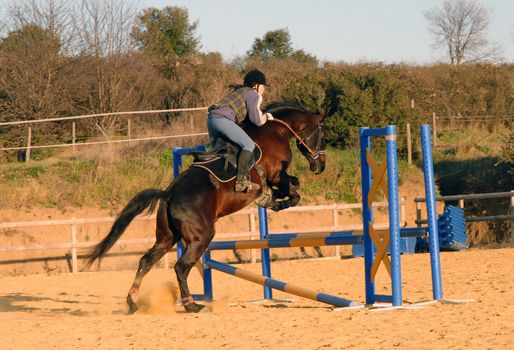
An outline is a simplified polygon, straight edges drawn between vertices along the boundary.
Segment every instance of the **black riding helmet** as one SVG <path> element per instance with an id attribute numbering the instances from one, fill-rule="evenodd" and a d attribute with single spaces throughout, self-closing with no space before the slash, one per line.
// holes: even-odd
<path id="1" fill-rule="evenodd" d="M 255 69 L 250 71 L 245 75 L 243 84 L 248 87 L 252 87 L 258 84 L 262 85 L 269 86 L 269 84 L 263 72 L 258 69 Z"/>

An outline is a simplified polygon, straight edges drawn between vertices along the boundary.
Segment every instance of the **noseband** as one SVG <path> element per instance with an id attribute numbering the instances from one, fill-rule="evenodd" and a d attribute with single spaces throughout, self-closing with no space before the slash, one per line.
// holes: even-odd
<path id="1" fill-rule="evenodd" d="M 273 119 L 273 121 L 278 122 L 283 125 L 287 127 L 293 134 L 296 140 L 302 144 L 306 148 L 310 155 L 311 159 L 316 160 L 321 154 L 325 154 L 327 152 L 321 149 L 321 137 L 318 137 L 317 143 L 315 152 L 307 145 L 307 141 L 318 131 L 318 136 L 320 136 L 321 132 L 322 124 L 318 122 L 318 127 L 311 132 L 308 136 L 302 137 L 297 133 L 285 122 L 279 119 Z"/>

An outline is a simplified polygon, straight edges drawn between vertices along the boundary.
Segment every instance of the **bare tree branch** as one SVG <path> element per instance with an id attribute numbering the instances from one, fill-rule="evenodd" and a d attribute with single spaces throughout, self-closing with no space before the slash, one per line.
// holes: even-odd
<path id="1" fill-rule="evenodd" d="M 460 65 L 465 62 L 474 62 L 488 60 L 498 60 L 501 58 L 502 48 L 500 44 L 492 42 L 487 38 L 487 33 L 491 20 L 491 11 L 485 7 L 476 0 L 444 0 L 441 8 L 433 8 L 425 12 L 425 17 L 429 22 L 429 30 L 432 34 L 434 39 L 433 47 L 436 49 L 445 47 L 450 64 Z"/>
<path id="2" fill-rule="evenodd" d="M 134 23 L 136 10 L 134 6 L 130 1 L 116 0 L 82 0 L 76 15 L 75 21 L 81 45 L 87 53 L 99 57 L 110 57 L 127 53 L 133 51 L 134 45 L 130 33 Z"/>
<path id="3" fill-rule="evenodd" d="M 60 50 L 62 54 L 69 54 L 73 48 L 74 30 L 72 19 L 73 17 L 73 3 L 65 0 L 24 0 L 22 1 L 12 1 L 8 6 L 8 11 L 10 16 L 11 22 L 9 26 L 9 30 L 15 30 L 28 25 L 35 25 L 49 31 L 56 38 L 60 39 Z"/>
<path id="4" fill-rule="evenodd" d="M 111 112 L 118 111 L 132 96 L 132 88 L 128 88 L 125 62 L 133 51 L 134 44 L 130 35 L 134 23 L 136 11 L 130 1 L 116 0 L 82 0 L 75 21 L 80 44 L 83 55 L 92 57 L 91 62 L 95 74 L 89 96 L 89 109 L 93 112 Z M 101 118 L 98 122 L 105 131 L 110 133 L 116 120 L 116 116 L 111 118 Z"/>

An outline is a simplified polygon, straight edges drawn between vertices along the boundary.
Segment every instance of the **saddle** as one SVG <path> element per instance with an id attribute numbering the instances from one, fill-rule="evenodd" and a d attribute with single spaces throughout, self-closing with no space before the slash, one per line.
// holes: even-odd
<path id="1" fill-rule="evenodd" d="M 227 142 L 223 141 L 217 143 L 211 151 L 205 152 L 194 152 L 190 154 L 194 157 L 192 166 L 202 168 L 210 172 L 219 182 L 228 182 L 232 180 L 236 177 L 238 155 L 240 151 L 239 147 Z M 257 144 L 254 151 L 255 164 L 258 164 L 262 156 L 262 152 L 259 146 Z"/>

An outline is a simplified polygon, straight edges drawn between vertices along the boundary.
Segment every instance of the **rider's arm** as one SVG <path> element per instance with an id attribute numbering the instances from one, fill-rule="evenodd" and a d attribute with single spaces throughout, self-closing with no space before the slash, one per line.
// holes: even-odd
<path id="1" fill-rule="evenodd" d="M 258 126 L 264 125 L 268 119 L 270 120 L 272 119 L 271 114 L 267 113 L 263 113 L 260 108 L 262 101 L 262 96 L 254 90 L 249 90 L 251 91 L 246 92 L 244 96 L 246 101 L 249 118 L 252 123 Z"/>

